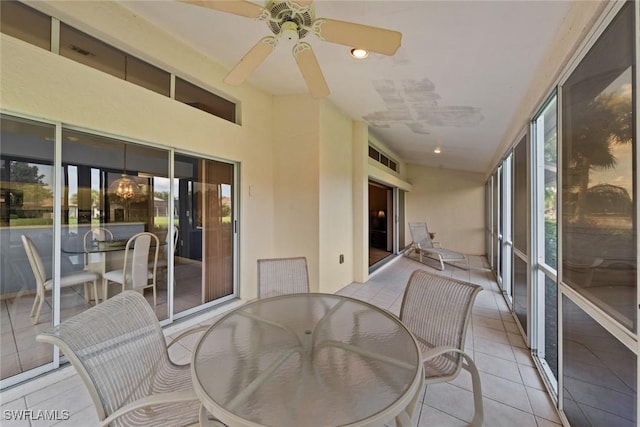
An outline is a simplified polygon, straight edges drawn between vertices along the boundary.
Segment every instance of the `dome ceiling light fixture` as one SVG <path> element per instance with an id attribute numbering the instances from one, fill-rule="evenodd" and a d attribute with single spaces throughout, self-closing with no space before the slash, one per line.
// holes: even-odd
<path id="1" fill-rule="evenodd" d="M 434 153 L 439 154 L 441 153 L 441 149 L 438 145 L 434 150 Z"/>

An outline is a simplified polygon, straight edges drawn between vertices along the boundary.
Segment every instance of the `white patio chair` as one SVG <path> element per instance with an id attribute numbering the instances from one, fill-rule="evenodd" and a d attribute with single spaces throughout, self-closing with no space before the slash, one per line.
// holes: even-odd
<path id="1" fill-rule="evenodd" d="M 103 294 L 105 301 L 108 297 L 108 286 L 109 282 L 114 282 L 122 285 L 122 291 L 129 289 L 137 290 L 141 292 L 147 288 L 152 288 L 153 294 L 154 305 L 157 305 L 156 279 L 156 273 L 159 250 L 159 239 L 155 234 L 148 232 L 141 232 L 131 237 L 127 242 L 125 249 L 123 268 L 106 272 L 103 277 Z M 149 257 L 151 253 L 153 266 L 149 269 Z"/>
<path id="2" fill-rule="evenodd" d="M 294 293 L 309 293 L 309 283 L 307 262 L 305 257 L 258 259 L 258 297 L 263 298 L 271 296 Z"/>
<path id="3" fill-rule="evenodd" d="M 472 358 L 464 352 L 466 333 L 475 299 L 478 293 L 482 290 L 481 286 L 446 277 L 435 275 L 422 270 L 415 270 L 410 277 L 404 295 L 400 312 L 400 319 L 414 335 L 422 351 L 426 384 L 445 382 L 455 379 L 463 368 L 471 373 L 474 402 L 474 416 L 469 426 L 477 427 L 482 425 L 484 416 L 480 376 Z"/>
<path id="4" fill-rule="evenodd" d="M 419 261 L 423 263 L 423 255 L 436 259 L 440 262 L 440 270 L 444 270 L 444 262 L 454 262 L 463 261 L 468 264 L 466 256 L 464 254 L 441 247 L 433 242 L 425 222 L 410 222 L 409 227 L 412 238 L 412 243 L 406 253 L 409 255 L 415 250 L 419 252 Z"/>
<path id="5" fill-rule="evenodd" d="M 209 326 L 196 327 L 183 333 L 167 345 L 156 315 L 144 297 L 135 291 L 126 291 L 63 322 L 50 331 L 39 334 L 35 340 L 58 346 L 74 367 L 87 389 L 97 412 L 100 426 L 128 426 L 172 427 L 194 425 L 198 423 L 201 404 L 194 390 L 189 364 L 179 365 L 172 362 L 168 353 L 168 348 L 186 335 L 204 330 Z M 206 425 L 223 426 L 208 421 Z"/>
<path id="6" fill-rule="evenodd" d="M 22 235 L 21 239 L 36 281 L 36 294 L 32 308 L 30 313 L 30 317 L 34 325 L 38 323 L 46 292 L 52 290 L 53 286 L 53 279 L 46 277 L 44 265 L 41 257 L 34 243 L 29 237 Z M 60 287 L 69 287 L 84 284 L 84 298 L 87 303 L 89 300 L 89 290 L 88 283 L 93 281 L 93 295 L 96 305 L 99 301 L 97 290 L 97 283 L 100 278 L 100 274 L 89 271 L 79 271 L 73 273 L 62 275 L 60 279 Z M 37 305 L 37 310 L 34 314 Z"/>

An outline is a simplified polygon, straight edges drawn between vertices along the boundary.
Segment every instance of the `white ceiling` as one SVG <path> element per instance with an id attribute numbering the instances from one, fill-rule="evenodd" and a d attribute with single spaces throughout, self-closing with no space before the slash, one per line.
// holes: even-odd
<path id="1" fill-rule="evenodd" d="M 326 17 L 396 30 L 403 34 L 401 47 L 393 57 L 371 53 L 367 59 L 358 61 L 350 57 L 348 47 L 321 41 L 311 34 L 303 39 L 312 45 L 331 92 L 329 100 L 355 120 L 366 120 L 375 136 L 395 151 L 404 161 L 423 165 L 478 172 L 486 172 L 534 73 L 547 50 L 568 10 L 570 1 L 343 1 L 315 0 L 316 17 Z M 138 15 L 162 27 L 206 54 L 230 70 L 260 38 L 272 34 L 264 22 L 169 0 L 159 1 L 122 0 L 123 4 Z M 281 42 L 274 53 L 248 78 L 251 83 L 273 94 L 303 93 L 307 90 L 289 47 Z M 443 148 L 441 155 L 432 152 L 437 145 Z"/>

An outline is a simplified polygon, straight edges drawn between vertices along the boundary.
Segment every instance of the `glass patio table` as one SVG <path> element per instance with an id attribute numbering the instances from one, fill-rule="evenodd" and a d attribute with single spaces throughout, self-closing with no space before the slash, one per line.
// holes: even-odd
<path id="1" fill-rule="evenodd" d="M 278 296 L 251 302 L 223 316 L 204 333 L 192 355 L 192 375 L 195 389 L 205 409 L 230 427 L 270 426 L 274 427 L 335 426 L 383 426 L 395 417 L 403 427 L 411 422 L 406 410 L 414 407 L 423 377 L 420 352 L 413 336 L 395 316 L 368 303 L 338 295 L 308 293 Z"/>

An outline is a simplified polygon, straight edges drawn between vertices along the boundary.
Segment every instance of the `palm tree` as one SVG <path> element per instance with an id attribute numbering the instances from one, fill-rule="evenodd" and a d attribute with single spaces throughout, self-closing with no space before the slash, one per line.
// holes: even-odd
<path id="1" fill-rule="evenodd" d="M 564 138 L 572 144 L 564 144 L 564 156 L 568 173 L 567 190 L 576 189 L 575 207 L 574 216 L 578 222 L 583 222 L 585 215 L 586 199 L 589 181 L 589 174 L 592 169 L 610 169 L 616 166 L 617 160 L 612 152 L 611 147 L 616 144 L 626 144 L 632 142 L 632 101 L 630 92 L 616 91 L 601 94 L 580 108 L 573 108 L 569 123 L 576 123 L 574 127 L 566 126 Z"/>

